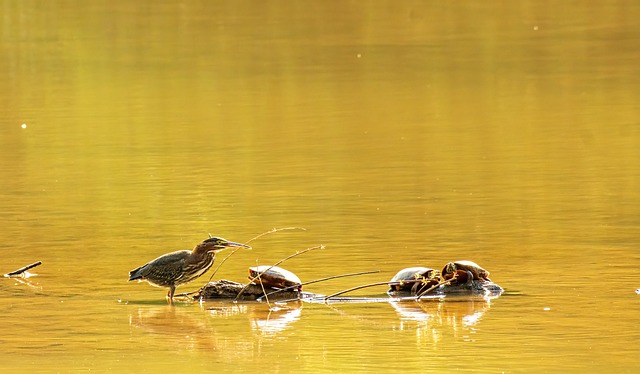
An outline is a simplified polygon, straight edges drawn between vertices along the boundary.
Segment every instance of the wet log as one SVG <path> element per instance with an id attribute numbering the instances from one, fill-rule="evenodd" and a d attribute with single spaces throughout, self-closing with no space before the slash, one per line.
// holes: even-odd
<path id="1" fill-rule="evenodd" d="M 265 295 L 261 286 L 252 284 L 247 285 L 227 280 L 220 280 L 207 283 L 193 297 L 194 300 L 219 300 L 223 299 L 234 300 L 243 289 L 247 286 L 238 299 L 240 301 L 255 301 Z M 280 292 L 276 292 L 268 296 L 269 301 L 289 300 L 298 299 L 301 295 L 297 290 L 287 290 Z M 268 293 L 278 290 L 275 288 L 265 287 L 264 290 Z"/>
<path id="2" fill-rule="evenodd" d="M 498 296 L 504 291 L 500 286 L 490 281 L 480 280 L 474 280 L 463 284 L 444 284 L 430 292 L 427 295 L 431 296 L 436 295 L 448 295 L 452 296 L 463 295 L 481 295 Z M 402 297 L 409 296 L 413 296 L 410 291 L 388 291 L 388 295 Z"/>
<path id="3" fill-rule="evenodd" d="M 208 283 L 195 293 L 191 293 L 194 300 L 223 300 L 230 301 L 234 300 L 243 289 L 247 286 L 237 301 L 257 301 L 265 295 L 261 286 L 252 284 L 248 285 L 227 280 L 220 280 Z M 504 291 L 501 287 L 493 282 L 480 280 L 475 280 L 467 284 L 457 285 L 442 285 L 425 296 L 467 296 L 471 297 L 484 296 L 497 297 Z M 277 301 L 302 299 L 310 301 L 326 301 L 324 295 L 315 294 L 306 292 L 298 292 L 294 290 L 285 290 L 281 292 L 276 292 L 268 296 L 270 302 L 277 302 Z M 366 301 L 384 301 L 388 300 L 387 298 L 373 297 L 354 297 L 350 298 L 332 298 L 331 301 L 338 302 L 346 300 L 351 301 L 355 300 Z M 389 291 L 388 295 L 394 297 L 416 297 L 411 292 L 405 291 Z M 276 288 L 264 287 L 267 294 L 277 290 Z"/>
<path id="4" fill-rule="evenodd" d="M 466 284 L 456 285 L 445 285 L 442 290 L 442 293 L 447 294 L 454 294 L 458 293 L 463 294 L 469 293 L 484 294 L 499 294 L 503 292 L 503 290 L 500 286 L 496 284 L 491 281 L 479 280 L 474 280 Z"/>

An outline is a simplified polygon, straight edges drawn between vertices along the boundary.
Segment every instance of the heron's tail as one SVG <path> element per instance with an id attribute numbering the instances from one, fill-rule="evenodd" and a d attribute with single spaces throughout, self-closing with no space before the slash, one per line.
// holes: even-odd
<path id="1" fill-rule="evenodd" d="M 140 270 L 142 270 L 144 266 L 137 268 L 129 272 L 129 281 L 131 281 L 141 279 L 143 278 L 142 271 Z"/>

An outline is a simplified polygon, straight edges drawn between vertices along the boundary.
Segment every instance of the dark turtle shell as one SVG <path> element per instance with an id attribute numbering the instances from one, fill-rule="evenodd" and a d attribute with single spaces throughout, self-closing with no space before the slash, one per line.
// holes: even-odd
<path id="1" fill-rule="evenodd" d="M 424 283 L 436 277 L 436 271 L 433 269 L 425 267 L 412 267 L 400 270 L 389 282 L 390 290 L 388 291 L 412 291 L 412 288 L 418 283 Z"/>
<path id="2" fill-rule="evenodd" d="M 275 266 L 270 266 L 262 265 L 264 266 L 249 267 L 249 278 L 253 283 L 259 285 L 261 281 L 265 287 L 284 288 L 297 286 L 298 291 L 302 289 L 301 280 L 293 273 L 285 269 Z"/>
<path id="3" fill-rule="evenodd" d="M 454 274 L 458 274 L 457 277 L 461 277 L 465 274 L 469 273 L 473 276 L 473 280 L 481 280 L 490 281 L 489 277 L 489 272 L 474 262 L 466 260 L 460 260 L 458 261 L 450 262 L 444 266 L 441 272 L 443 279 L 447 280 L 453 278 Z"/>

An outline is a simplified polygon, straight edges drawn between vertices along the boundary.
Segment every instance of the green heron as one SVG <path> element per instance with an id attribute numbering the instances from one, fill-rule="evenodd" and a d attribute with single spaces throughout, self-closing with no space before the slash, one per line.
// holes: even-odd
<path id="1" fill-rule="evenodd" d="M 217 237 L 213 237 L 207 239 L 195 246 L 193 250 L 181 250 L 165 254 L 140 267 L 129 272 L 129 281 L 135 280 L 142 281 L 146 281 L 152 285 L 160 287 L 168 287 L 169 291 L 167 297 L 171 303 L 177 286 L 187 283 L 199 277 L 205 273 L 210 269 L 214 262 L 216 252 L 221 251 L 229 247 L 242 247 L 250 249 L 250 246 L 225 240 L 225 239 Z"/>

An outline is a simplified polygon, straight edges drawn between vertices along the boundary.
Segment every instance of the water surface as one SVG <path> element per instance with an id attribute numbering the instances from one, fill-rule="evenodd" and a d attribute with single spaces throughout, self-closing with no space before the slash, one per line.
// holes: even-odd
<path id="1" fill-rule="evenodd" d="M 0 232 L 4 273 L 40 259 L 43 263 L 29 285 L 6 279 L 0 283 L 3 369 L 22 371 L 252 371 L 433 372 L 443 370 L 490 372 L 633 372 L 640 368 L 638 283 L 640 210 L 640 41 L 637 24 L 640 8 L 636 2 L 502 2 L 485 4 L 426 2 L 383 3 L 335 2 L 179 2 L 161 5 L 154 2 L 28 2 L 1 0 L 0 63 Z M 508 292 L 495 300 L 330 305 L 294 304 L 270 313 L 267 306 L 219 303 L 166 305 L 163 290 L 126 281 L 128 271 L 168 251 L 191 248 L 210 233 L 243 242 L 274 227 L 305 227 L 307 231 L 273 233 L 252 243 L 254 250 L 237 252 L 215 276 L 243 282 L 249 265 L 272 263 L 299 250 L 324 243 L 327 249 L 310 252 L 282 264 L 305 280 L 349 272 L 379 269 L 378 274 L 311 285 L 309 291 L 330 293 L 361 283 L 387 280 L 401 268 L 415 266 L 441 267 L 449 260 L 470 259 L 482 264 Z M 204 283 L 210 274 L 178 290 L 193 291 Z M 383 287 L 355 294 L 383 295 Z"/>

